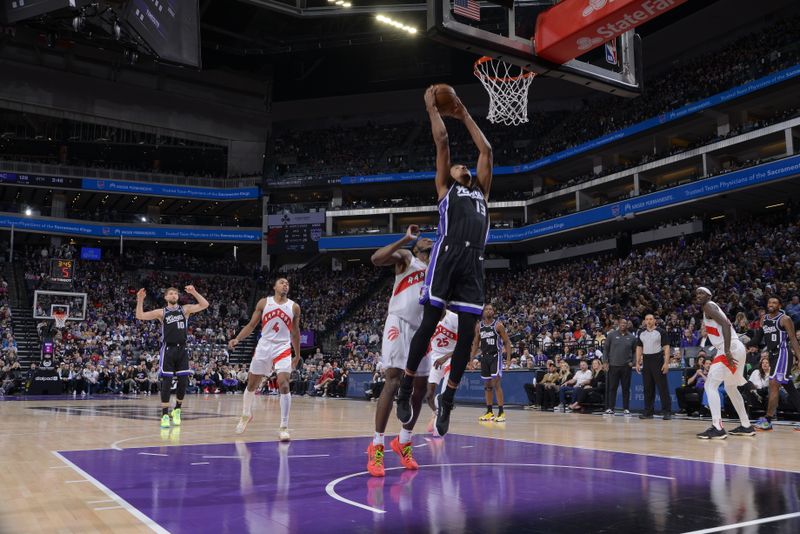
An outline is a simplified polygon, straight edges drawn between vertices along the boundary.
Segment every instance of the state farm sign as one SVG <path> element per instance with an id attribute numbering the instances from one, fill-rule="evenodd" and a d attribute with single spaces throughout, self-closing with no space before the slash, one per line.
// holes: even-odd
<path id="1" fill-rule="evenodd" d="M 561 64 L 573 59 L 598 46 L 686 2 L 688 0 L 565 0 L 540 15 L 537 19 L 534 39 L 536 54 L 544 59 Z"/>

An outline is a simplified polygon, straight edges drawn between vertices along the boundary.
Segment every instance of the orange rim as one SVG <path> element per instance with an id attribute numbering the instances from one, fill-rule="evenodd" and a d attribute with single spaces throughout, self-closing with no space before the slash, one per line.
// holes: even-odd
<path id="1" fill-rule="evenodd" d="M 487 74 L 482 72 L 479 68 L 482 64 L 496 60 L 493 58 L 488 56 L 484 56 L 475 61 L 474 66 L 474 73 L 476 77 L 483 78 L 494 81 L 505 83 L 516 81 L 520 79 L 525 79 L 536 76 L 537 74 L 522 67 L 519 68 L 523 71 L 520 75 L 509 77 L 500 77 L 490 76 Z"/>

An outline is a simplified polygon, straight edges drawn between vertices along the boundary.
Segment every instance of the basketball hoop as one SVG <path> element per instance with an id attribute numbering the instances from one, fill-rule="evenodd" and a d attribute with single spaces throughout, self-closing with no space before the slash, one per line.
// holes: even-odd
<path id="1" fill-rule="evenodd" d="M 55 326 L 60 329 L 66 327 L 67 313 L 63 311 L 54 311 L 52 315 L 55 323 Z"/>
<path id="2" fill-rule="evenodd" d="M 474 74 L 481 82 L 489 94 L 490 104 L 487 118 L 492 124 L 501 123 L 511 126 L 515 126 L 528 122 L 528 94 L 530 86 L 536 74 L 526 69 L 504 61 L 485 56 L 478 59 L 474 65 Z"/>

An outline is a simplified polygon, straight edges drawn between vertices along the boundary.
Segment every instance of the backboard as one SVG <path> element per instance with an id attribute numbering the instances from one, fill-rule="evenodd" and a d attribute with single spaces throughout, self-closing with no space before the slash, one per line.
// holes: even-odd
<path id="1" fill-rule="evenodd" d="M 33 317 L 36 319 L 54 319 L 53 312 L 60 311 L 66 312 L 66 320 L 77 321 L 82 321 L 86 319 L 87 298 L 87 294 L 74 292 L 58 291 L 36 290 L 34 294 L 33 309 Z"/>
<path id="2" fill-rule="evenodd" d="M 488 56 L 521 66 L 540 75 L 562 79 L 594 89 L 626 97 L 638 96 L 642 89 L 641 42 L 634 29 L 624 32 L 614 31 L 604 37 L 579 35 L 582 28 L 564 28 L 553 15 L 557 0 L 517 0 L 511 9 L 483 2 L 481 12 L 482 23 L 454 14 L 451 0 L 428 0 L 427 32 L 430 37 L 449 46 L 472 52 L 477 56 Z M 591 18 L 606 14 L 601 11 L 609 2 L 602 0 L 566 0 L 556 8 L 568 7 L 571 3 L 585 18 L 584 11 Z M 555 53 L 547 43 L 560 33 L 569 35 L 562 43 L 568 40 L 580 55 L 571 59 L 569 49 Z M 537 44 L 541 44 L 540 51 L 565 59 L 563 63 L 551 61 L 537 54 Z M 616 0 L 617 5 L 623 5 L 628 0 Z M 615 31 L 626 26 L 617 24 Z M 552 31 L 553 24 L 559 31 Z"/>

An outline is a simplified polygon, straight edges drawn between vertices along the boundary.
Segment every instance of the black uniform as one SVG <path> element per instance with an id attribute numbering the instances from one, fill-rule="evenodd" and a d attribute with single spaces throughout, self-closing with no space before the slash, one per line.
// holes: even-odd
<path id="1" fill-rule="evenodd" d="M 162 345 L 160 353 L 160 376 L 164 377 L 181 376 L 187 376 L 193 374 L 189 367 L 189 358 L 186 345 L 188 317 L 184 314 L 182 305 L 172 309 L 164 307 L 164 316 L 162 324 Z"/>
<path id="2" fill-rule="evenodd" d="M 753 339 L 749 344 L 758 347 L 763 343 L 768 352 L 771 371 L 770 378 L 784 384 L 791 380 L 790 376 L 794 365 L 794 356 L 789 343 L 788 334 L 780 323 L 785 314 L 784 310 L 780 310 L 773 319 L 768 314 L 764 317 L 761 327 L 756 333 Z"/>
<path id="3" fill-rule="evenodd" d="M 656 389 L 658 390 L 662 411 L 665 415 L 670 414 L 672 409 L 667 377 L 662 371 L 664 360 L 664 352 L 663 347 L 669 345 L 669 341 L 666 331 L 661 328 L 656 328 L 650 331 L 645 328 L 637 332 L 637 346 L 642 347 L 643 357 L 642 377 L 644 389 L 644 415 L 651 416 L 654 412 Z"/>
<path id="4" fill-rule="evenodd" d="M 483 255 L 489 228 L 488 205 L 480 188 L 471 189 L 455 183 L 439 203 L 439 223 L 437 233 L 437 241 L 433 249 L 420 300 L 421 305 L 429 303 L 440 308 L 447 306 L 452 310 L 472 313 L 478 315 L 482 313 L 484 301 L 484 282 Z"/>
<path id="5" fill-rule="evenodd" d="M 497 319 L 487 326 L 481 321 L 479 331 L 481 355 L 481 378 L 488 380 L 502 375 L 502 360 L 500 356 L 503 348 L 502 341 L 496 329 Z"/>

